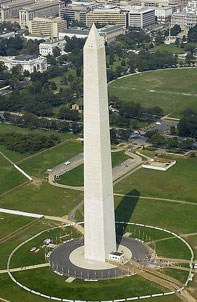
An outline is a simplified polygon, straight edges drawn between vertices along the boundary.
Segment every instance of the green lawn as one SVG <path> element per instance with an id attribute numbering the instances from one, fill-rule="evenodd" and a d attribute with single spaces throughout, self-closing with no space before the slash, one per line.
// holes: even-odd
<path id="1" fill-rule="evenodd" d="M 177 163 L 175 165 L 165 172 L 161 171 L 146 169 L 142 168 L 136 172 L 115 185 L 114 192 L 118 193 L 127 194 L 132 190 L 136 190 L 140 192 L 140 195 L 145 196 L 158 197 L 189 201 L 192 202 L 197 202 L 197 188 L 196 184 L 197 174 L 197 158 L 190 158 L 186 159 L 177 159 Z"/>
<path id="2" fill-rule="evenodd" d="M 197 110 L 197 101 L 196 97 L 197 93 L 196 81 L 195 81 L 197 74 L 197 68 L 185 68 L 181 69 L 159 70 L 136 74 L 120 79 L 118 79 L 109 85 L 109 95 L 115 95 L 124 101 L 129 102 L 136 102 L 140 104 L 145 107 L 159 106 L 164 109 L 164 114 L 169 114 L 174 117 L 179 117 L 181 112 L 187 107 L 190 107 Z"/>
<path id="3" fill-rule="evenodd" d="M 185 238 L 188 242 L 193 248 L 194 253 L 196 261 L 197 259 L 197 235 L 192 235 L 194 236 L 190 236 L 186 238 Z"/>
<path id="4" fill-rule="evenodd" d="M 74 186 L 83 186 L 84 182 L 84 166 L 83 164 L 66 173 L 62 175 L 60 180 L 57 181 L 58 183 L 63 184 Z M 112 152 L 112 167 L 114 167 L 118 165 L 120 163 L 130 158 L 129 156 L 125 155 L 125 151 L 120 151 L 116 152 Z"/>
<path id="5" fill-rule="evenodd" d="M 83 193 L 79 191 L 70 190 L 58 188 L 51 185 L 45 182 L 38 184 L 31 184 L 33 183 L 27 185 L 21 189 L 5 197 L 0 200 L 0 207 L 5 208 L 30 212 L 35 213 L 39 213 L 47 215 L 52 215 L 62 216 L 68 214 L 71 210 L 73 208 L 83 199 Z"/>
<path id="6" fill-rule="evenodd" d="M 0 194 L 1 194 L 8 191 L 13 188 L 27 181 L 28 179 L 22 174 L 8 161 L 0 154 L 0 168 L 1 166 L 0 173 Z"/>
<path id="7" fill-rule="evenodd" d="M 45 263 L 45 249 L 43 246 L 43 241 L 47 238 L 51 239 L 54 244 L 61 244 L 65 239 L 76 238 L 80 236 L 79 232 L 76 231 L 76 229 L 69 227 L 64 228 L 66 229 L 55 228 L 54 230 L 48 231 L 45 232 L 21 247 L 16 251 L 11 260 L 10 265 L 11 268 L 21 267 L 40 264 Z M 32 247 L 36 247 L 38 250 L 40 247 L 40 251 L 37 253 L 31 253 L 29 252 Z M 52 250 L 50 248 L 46 248 L 46 253 L 47 253 Z M 68 235 L 62 240 L 60 237 L 65 235 Z"/>
<path id="8" fill-rule="evenodd" d="M 3 213 L 0 213 L 0 238 L 2 238 L 15 231 L 27 224 L 35 220 L 35 218 L 20 216 Z"/>
<path id="9" fill-rule="evenodd" d="M 165 51 L 172 52 L 170 53 L 177 54 L 181 54 L 185 53 L 185 52 L 184 48 L 177 47 L 175 44 L 165 45 L 167 44 L 162 44 L 158 46 L 156 46 L 153 48 L 149 49 L 150 52 L 154 52 L 159 50 L 160 52 Z"/>
<path id="10" fill-rule="evenodd" d="M 84 182 L 84 164 L 82 164 L 78 166 L 70 171 L 69 171 L 62 175 L 60 179 L 55 181 L 59 182 L 57 183 L 73 186 L 83 186 Z"/>
<path id="11" fill-rule="evenodd" d="M 191 258 L 191 254 L 188 248 L 182 241 L 177 238 L 172 238 L 174 239 L 163 240 L 165 241 L 160 241 L 156 242 L 156 252 L 158 256 L 161 256 L 169 258 L 184 259 L 190 260 Z"/>
<path id="12" fill-rule="evenodd" d="M 65 277 L 59 276 L 53 272 L 51 268 L 43 268 L 41 269 L 36 269 L 33 275 L 31 271 L 25 271 L 18 273 L 14 273 L 16 280 L 22 283 L 26 286 L 31 288 L 37 291 L 41 291 L 42 293 L 61 298 L 71 299 L 86 300 L 104 300 L 117 299 L 141 295 L 157 293 L 160 292 L 165 291 L 165 289 L 138 276 L 134 276 L 132 277 L 115 280 L 92 282 L 88 282 L 77 280 L 71 283 L 65 283 Z"/>
<path id="13" fill-rule="evenodd" d="M 10 254 L 14 249 L 17 246 L 22 242 L 23 242 L 34 235 L 43 230 L 47 229 L 51 227 L 53 227 L 58 224 L 57 223 L 53 221 L 46 220 L 42 220 L 35 224 L 34 224 L 27 229 L 17 234 L 13 237 L 7 241 L 4 242 L 0 244 L 0 260 L 1 258 L 0 265 L 0 269 L 5 269 L 7 265 L 7 261 Z M 20 258 L 20 262 L 17 263 L 20 264 L 21 264 L 22 259 L 23 261 L 24 254 L 23 257 Z M 18 226 L 22 225 L 21 224 L 19 221 Z M 18 228 L 17 226 L 16 224 L 16 228 Z"/>
<path id="14" fill-rule="evenodd" d="M 0 275 L 1 292 L 0 296 L 10 301 L 11 302 L 45 302 L 49 301 L 49 300 L 30 293 L 21 288 L 14 283 L 7 274 Z M 170 296 L 157 297 L 145 299 L 146 302 L 181 302 L 181 300 L 175 295 L 168 295 Z M 64 288 L 63 292 L 65 297 L 67 296 L 67 291 L 66 289 L 67 283 L 64 282 Z M 55 284 L 58 283 L 57 278 L 61 278 L 61 277 L 54 274 Z M 43 286 L 47 285 L 47 281 L 45 277 L 44 279 L 43 277 L 42 282 L 44 282 Z M 61 285 L 63 288 L 63 283 L 61 280 Z M 158 289 L 155 293 L 159 293 Z M 122 291 L 120 288 L 120 293 L 122 293 Z M 95 297 L 94 301 L 98 299 Z M 39 273 L 42 274 L 41 270 Z M 108 289 L 111 290 L 111 287 Z M 73 291 L 74 295 L 75 291 Z M 90 284 L 90 282 L 87 283 Z M 62 293 L 62 288 L 61 291 Z"/>
<path id="15" fill-rule="evenodd" d="M 44 153 L 36 157 L 26 161 L 19 166 L 26 172 L 32 176 L 43 178 L 47 176 L 46 172 L 48 168 L 52 168 L 74 156 L 82 152 L 82 147 L 83 147 L 81 142 L 68 142 Z"/>
<path id="16" fill-rule="evenodd" d="M 17 132 L 17 133 L 28 134 L 33 133 L 48 136 L 53 134 L 59 137 L 61 141 L 63 141 L 70 138 L 76 138 L 76 136 L 71 133 L 58 133 L 57 131 L 49 130 L 51 131 L 43 130 L 30 130 L 26 128 L 16 127 L 18 126 L 13 126 L 8 124 L 0 123 L 0 133 Z M 23 159 L 28 157 L 32 155 L 33 154 L 28 152 L 22 153 L 21 153 L 14 151 L 9 150 L 2 145 L 0 145 L 0 152 L 4 153 L 6 156 L 14 162 L 16 162 Z"/>
<path id="17" fill-rule="evenodd" d="M 151 200 L 147 200 L 135 198 L 123 197 L 115 197 L 116 216 L 116 220 L 120 221 L 128 221 L 145 224 L 166 228 L 177 233 L 189 233 L 196 232 L 197 228 L 197 207 L 192 205 L 182 204 L 167 202 Z M 134 190 L 130 192 L 133 196 L 138 194 L 138 192 Z"/>
<path id="18" fill-rule="evenodd" d="M 188 272 L 186 271 L 179 270 L 175 269 L 171 269 L 172 268 L 168 269 L 163 269 L 162 271 L 163 273 L 168 275 L 183 283 L 185 283 L 187 279 L 188 275 Z"/>

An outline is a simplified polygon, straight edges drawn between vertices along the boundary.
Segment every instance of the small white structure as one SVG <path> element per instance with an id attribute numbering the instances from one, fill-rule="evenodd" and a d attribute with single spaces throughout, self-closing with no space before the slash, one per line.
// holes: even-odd
<path id="1" fill-rule="evenodd" d="M 171 167 L 176 164 L 176 160 L 172 161 L 174 160 L 169 160 L 163 159 L 153 158 L 155 159 L 151 159 L 146 162 L 141 166 L 144 168 L 152 169 L 161 171 L 165 171 L 169 169 Z"/>
<path id="2" fill-rule="evenodd" d="M 0 38 L 3 38 L 8 39 L 12 37 L 15 37 L 16 35 L 17 34 L 13 31 L 9 31 L 6 30 L 2 31 L 0 33 Z"/>
<path id="3" fill-rule="evenodd" d="M 59 49 L 61 53 L 61 55 L 64 51 L 65 45 L 66 45 L 66 41 L 64 40 L 60 40 L 53 42 L 54 41 L 50 41 L 44 42 L 39 44 L 39 54 L 42 56 L 53 55 L 54 50 L 55 48 L 59 48 Z"/>
<path id="4" fill-rule="evenodd" d="M 45 245 L 49 245 L 51 243 L 51 239 L 48 239 L 48 238 L 44 240 L 43 243 Z"/>
<path id="5" fill-rule="evenodd" d="M 115 261 L 119 263 L 122 262 L 123 258 L 123 253 L 119 252 L 113 252 L 109 254 L 109 259 L 113 261 Z"/>
<path id="6" fill-rule="evenodd" d="M 157 18 L 157 22 L 164 23 L 169 22 L 171 18 L 173 11 L 172 7 L 157 7 L 153 8 L 155 9 L 155 15 Z"/>
<path id="7" fill-rule="evenodd" d="M 0 57 L 0 61 L 3 62 L 4 62 L 5 66 L 10 70 L 11 69 L 15 66 L 20 65 L 22 68 L 23 73 L 26 70 L 30 72 L 28 73 L 32 73 L 36 71 L 40 71 L 41 73 L 47 70 L 47 59 L 43 57 L 39 57 L 34 55 L 18 55 L 20 56 L 6 57 Z"/>

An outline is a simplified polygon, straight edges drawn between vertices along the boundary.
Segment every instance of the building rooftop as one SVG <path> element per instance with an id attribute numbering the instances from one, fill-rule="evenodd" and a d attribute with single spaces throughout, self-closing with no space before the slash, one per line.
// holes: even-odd
<path id="1" fill-rule="evenodd" d="M 124 254 L 120 252 L 111 252 L 110 255 L 118 256 L 122 256 Z"/>
<path id="2" fill-rule="evenodd" d="M 85 34 L 83 35 L 88 35 L 89 31 L 89 29 L 74 28 L 67 28 L 69 29 L 64 29 L 60 30 L 60 33 L 76 34 L 81 34 L 81 35 Z"/>
<path id="3" fill-rule="evenodd" d="M 29 61 L 37 58 L 37 56 L 35 55 L 29 55 L 21 54 L 23 55 L 15 56 L 13 59 L 13 60 L 18 61 Z"/>
<path id="4" fill-rule="evenodd" d="M 49 6 L 51 6 L 55 4 L 59 4 L 59 1 L 48 1 L 46 2 L 33 4 L 28 6 L 29 7 L 25 7 L 22 9 L 30 11 L 36 9 L 43 8 Z"/>

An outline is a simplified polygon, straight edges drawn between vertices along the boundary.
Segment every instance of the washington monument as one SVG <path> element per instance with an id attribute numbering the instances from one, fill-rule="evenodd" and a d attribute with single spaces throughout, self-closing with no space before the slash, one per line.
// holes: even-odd
<path id="1" fill-rule="evenodd" d="M 111 158 L 111 151 L 109 125 L 108 96 L 107 91 L 105 48 L 104 43 L 97 30 L 94 24 L 93 24 L 84 47 L 84 136 L 84 232 L 85 258 L 92 259 L 104 262 L 108 258 L 110 253 L 116 251 L 115 219 L 114 214 L 114 207 Z"/>

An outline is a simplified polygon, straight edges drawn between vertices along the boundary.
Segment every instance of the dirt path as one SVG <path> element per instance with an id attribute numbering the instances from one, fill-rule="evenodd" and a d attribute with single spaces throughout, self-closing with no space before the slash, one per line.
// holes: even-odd
<path id="1" fill-rule="evenodd" d="M 47 267 L 51 265 L 49 263 L 45 263 L 43 264 L 34 265 L 23 267 L 14 268 L 9 270 L 11 272 L 17 272 L 22 271 L 35 269 L 40 268 Z M 8 272 L 6 268 L 5 270 L 0 270 L 0 274 L 3 274 Z"/>
<path id="2" fill-rule="evenodd" d="M 149 200 L 153 200 L 166 201 L 175 203 L 186 204 L 197 206 L 197 203 L 189 202 L 182 200 L 166 199 L 168 198 L 153 197 L 141 196 L 131 195 L 116 193 L 113 194 L 116 196 L 120 196 L 124 197 L 127 196 L 133 198 L 145 199 Z"/>

